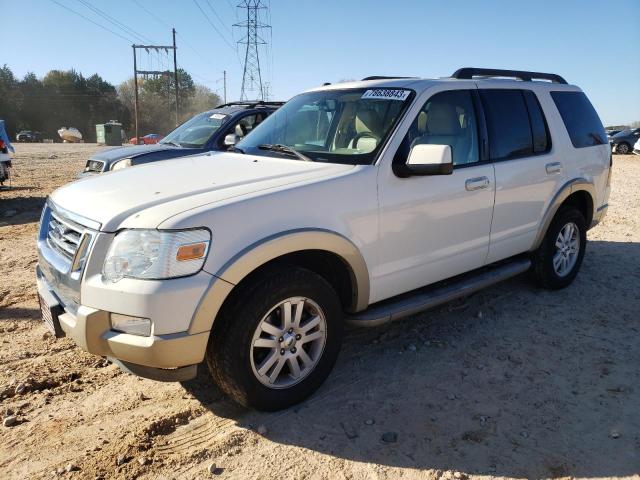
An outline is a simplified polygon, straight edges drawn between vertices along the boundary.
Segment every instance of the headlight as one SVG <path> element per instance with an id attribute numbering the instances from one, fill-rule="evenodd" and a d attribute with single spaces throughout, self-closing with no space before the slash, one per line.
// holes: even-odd
<path id="1" fill-rule="evenodd" d="M 132 166 L 132 163 L 131 158 L 126 158 L 117 162 L 112 166 L 111 170 L 114 171 L 126 168 Z"/>
<path id="2" fill-rule="evenodd" d="M 165 279 L 191 275 L 199 272 L 204 264 L 211 240 L 210 232 L 204 229 L 177 231 L 141 230 L 124 230 L 116 235 L 108 251 L 103 267 L 103 277 L 115 283 L 125 277 L 140 279 Z"/>

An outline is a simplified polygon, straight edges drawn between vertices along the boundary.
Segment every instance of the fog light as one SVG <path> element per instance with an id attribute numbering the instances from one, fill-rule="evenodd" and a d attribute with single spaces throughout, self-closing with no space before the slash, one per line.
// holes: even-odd
<path id="1" fill-rule="evenodd" d="M 151 336 L 151 320 L 146 318 L 135 317 L 114 313 L 110 313 L 111 329 L 117 331 L 130 334 L 144 336 Z"/>

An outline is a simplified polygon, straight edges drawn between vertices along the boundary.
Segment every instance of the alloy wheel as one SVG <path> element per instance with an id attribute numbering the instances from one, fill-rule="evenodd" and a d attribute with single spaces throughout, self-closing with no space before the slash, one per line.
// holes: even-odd
<path id="1" fill-rule="evenodd" d="M 319 362 L 327 340 L 327 324 L 324 312 L 313 300 L 303 297 L 290 297 L 273 306 L 258 324 L 251 342 L 250 362 L 254 375 L 265 386 L 276 389 L 288 388 L 300 382 L 309 375 Z"/>
<path id="2" fill-rule="evenodd" d="M 580 240 L 579 229 L 575 223 L 570 222 L 565 224 L 558 234 L 555 244 L 556 249 L 553 258 L 553 267 L 556 274 L 560 277 L 565 277 L 570 273 L 576 264 L 580 248 Z"/>

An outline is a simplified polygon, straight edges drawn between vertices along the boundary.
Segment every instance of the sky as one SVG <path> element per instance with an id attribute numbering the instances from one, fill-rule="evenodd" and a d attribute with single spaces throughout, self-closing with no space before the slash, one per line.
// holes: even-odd
<path id="1" fill-rule="evenodd" d="M 419 76 L 429 78 L 447 76 L 463 66 L 518 69 L 558 73 L 586 92 L 606 125 L 626 124 L 640 119 L 640 0 L 558 0 L 512 1 L 502 0 L 395 1 L 335 0 L 261 0 L 271 8 L 261 14 L 273 27 L 260 31 L 269 48 L 261 47 L 260 58 L 264 83 L 268 81 L 272 99 L 285 100 L 302 91 L 329 82 L 379 75 Z M 243 19 L 243 10 L 235 7 L 241 0 L 0 0 L 0 64 L 7 64 L 19 78 L 30 71 L 41 77 L 52 69 L 74 69 L 87 76 L 96 73 L 116 85 L 133 75 L 133 56 L 131 44 L 150 40 L 165 45 L 171 43 L 171 26 L 177 29 L 178 65 L 192 74 L 195 81 L 223 94 L 223 69 L 227 71 L 228 101 L 239 99 L 245 47 L 235 44 L 245 35 L 241 28 L 231 26 Z M 139 69 L 164 69 L 172 58 L 142 54 Z M 87 7 L 92 5 L 123 25 L 124 29 Z M 109 28 L 109 32 L 89 20 Z"/>

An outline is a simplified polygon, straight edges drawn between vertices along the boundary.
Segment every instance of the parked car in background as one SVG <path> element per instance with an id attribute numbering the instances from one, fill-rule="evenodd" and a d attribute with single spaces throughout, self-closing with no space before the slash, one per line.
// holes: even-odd
<path id="1" fill-rule="evenodd" d="M 640 138 L 634 145 L 633 149 L 633 153 L 639 155 L 640 155 Z"/>
<path id="2" fill-rule="evenodd" d="M 16 142 L 42 142 L 42 134 L 36 131 L 22 130 L 16 136 Z"/>
<path id="3" fill-rule="evenodd" d="M 134 145 L 149 145 L 156 144 L 165 137 L 159 134 L 152 133 L 141 137 L 134 137 L 130 139 L 130 143 Z"/>
<path id="4" fill-rule="evenodd" d="M 239 403 L 265 410 L 283 409 L 311 395 L 330 373 L 340 349 L 345 324 L 373 327 L 408 316 L 528 271 L 539 286 L 552 290 L 568 287 L 577 276 L 587 247 L 587 231 L 605 217 L 610 189 L 611 154 L 600 118 L 583 92 L 556 74 L 465 68 L 444 79 L 372 77 L 356 82 L 322 86 L 294 97 L 229 151 L 210 156 L 203 154 L 72 182 L 52 193 L 43 209 L 38 238 L 37 282 L 43 321 L 58 337 L 67 336 L 89 352 L 108 357 L 125 371 L 158 380 L 182 381 L 194 377 L 204 358 L 218 387 Z M 209 137 L 212 126 L 197 120 L 193 132 L 177 129 L 174 140 L 189 143 Z M 555 298 L 557 302 L 581 292 L 576 289 Z M 412 322 L 403 328 L 412 339 Z M 235 121 L 220 130 L 224 134 Z"/>
<path id="5" fill-rule="evenodd" d="M 255 101 L 253 102 L 236 102 L 225 104 L 195 116 L 175 129 L 156 144 L 121 147 L 101 151 L 90 158 L 80 176 L 92 175 L 137 165 L 212 151 L 219 151 L 228 149 L 230 145 L 225 143 L 225 137 L 230 134 L 237 135 L 236 140 L 241 139 L 285 102 L 269 102 Z"/>
<path id="6" fill-rule="evenodd" d="M 4 120 L 0 119 L 0 186 L 5 184 L 3 183 L 10 179 L 12 164 L 10 153 L 15 151 L 6 133 Z"/>
<path id="7" fill-rule="evenodd" d="M 609 142 L 611 146 L 612 152 L 619 154 L 626 154 L 631 153 L 633 145 L 637 142 L 640 137 L 640 127 L 635 129 L 624 130 L 616 134 L 609 138 Z"/>
<path id="8" fill-rule="evenodd" d="M 610 138 L 620 132 L 622 130 L 614 129 L 612 130 L 606 130 L 606 135 L 607 133 L 608 138 Z"/>

